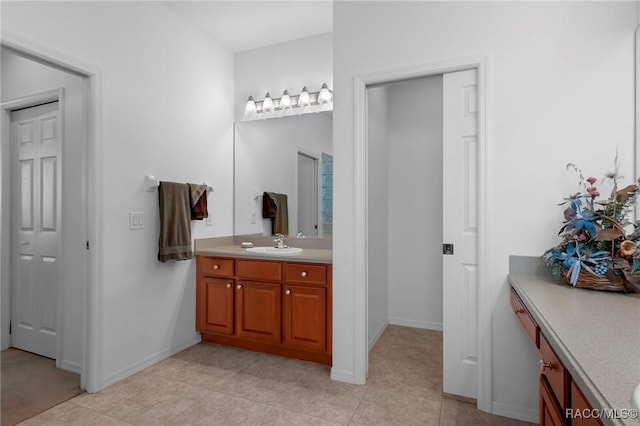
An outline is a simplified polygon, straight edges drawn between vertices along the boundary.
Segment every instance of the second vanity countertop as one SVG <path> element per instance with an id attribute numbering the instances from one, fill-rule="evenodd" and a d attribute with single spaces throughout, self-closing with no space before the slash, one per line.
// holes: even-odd
<path id="1" fill-rule="evenodd" d="M 302 252 L 289 254 L 271 254 L 255 253 L 249 252 L 239 246 L 241 241 L 252 241 L 256 247 L 261 246 L 273 246 L 272 237 L 254 236 L 243 236 L 239 237 L 223 237 L 195 240 L 195 255 L 212 256 L 237 257 L 254 259 L 314 263 L 332 263 L 332 250 L 330 244 L 323 240 L 286 238 L 286 244 L 292 247 L 297 247 L 302 248 Z"/>
<path id="2" fill-rule="evenodd" d="M 544 265 L 539 265 L 538 258 L 511 256 L 509 281 L 520 297 L 561 361 L 595 408 L 600 409 L 616 409 L 619 413 L 632 408 L 631 399 L 633 391 L 640 382 L 640 298 L 635 296 L 582 289 L 575 289 L 570 286 L 556 283 Z M 639 425 L 638 419 L 602 419 L 605 424 Z"/>

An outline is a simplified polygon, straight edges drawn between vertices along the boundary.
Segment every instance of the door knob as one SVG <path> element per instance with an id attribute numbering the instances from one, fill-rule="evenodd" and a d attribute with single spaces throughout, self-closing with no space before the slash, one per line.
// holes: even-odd
<path id="1" fill-rule="evenodd" d="M 219 265 L 215 264 L 213 267 L 214 270 L 218 270 L 219 269 Z"/>
<path id="2" fill-rule="evenodd" d="M 307 277 L 307 273 L 308 272 L 304 271 L 302 273 L 301 271 L 301 276 L 303 277 Z"/>
<path id="3" fill-rule="evenodd" d="M 286 295 L 290 295 L 291 293 L 291 292 L 288 288 L 285 292 Z"/>
<path id="4" fill-rule="evenodd" d="M 231 288 L 231 283 L 227 283 L 226 286 L 226 288 Z"/>
<path id="5" fill-rule="evenodd" d="M 239 290 L 242 288 L 242 285 L 239 284 L 235 287 Z"/>

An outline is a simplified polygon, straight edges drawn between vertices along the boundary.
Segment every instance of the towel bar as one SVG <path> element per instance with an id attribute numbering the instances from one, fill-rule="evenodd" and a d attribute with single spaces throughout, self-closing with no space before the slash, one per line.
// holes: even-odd
<path id="1" fill-rule="evenodd" d="M 145 181 L 146 191 L 149 192 L 153 192 L 159 185 L 160 181 L 157 179 L 152 175 L 146 175 L 145 177 Z M 207 185 L 207 192 L 210 193 L 214 191 L 214 188 L 210 186 L 205 182 L 202 184 Z"/>

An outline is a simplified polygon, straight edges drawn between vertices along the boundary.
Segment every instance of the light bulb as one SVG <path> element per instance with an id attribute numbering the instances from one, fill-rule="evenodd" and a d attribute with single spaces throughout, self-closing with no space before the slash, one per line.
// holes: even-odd
<path id="1" fill-rule="evenodd" d="M 310 98 L 309 93 L 307 90 L 306 86 L 304 86 L 300 94 L 298 100 L 298 107 L 302 107 L 310 105 Z"/>
<path id="2" fill-rule="evenodd" d="M 269 92 L 267 92 L 263 101 L 262 107 L 262 111 L 265 112 L 269 112 L 273 111 L 273 107 L 274 107 L 272 98 L 271 97 Z"/>
<path id="3" fill-rule="evenodd" d="M 256 104 L 253 97 L 249 96 L 248 100 L 245 107 L 245 115 L 250 116 L 252 116 L 256 114 L 257 110 Z"/>
<path id="4" fill-rule="evenodd" d="M 280 100 L 280 109 L 282 110 L 291 109 L 291 100 L 290 95 L 289 95 L 287 90 L 285 90 Z"/>
<path id="5" fill-rule="evenodd" d="M 318 104 L 330 103 L 332 100 L 332 93 L 328 88 L 327 84 L 323 83 L 322 87 L 318 95 Z"/>

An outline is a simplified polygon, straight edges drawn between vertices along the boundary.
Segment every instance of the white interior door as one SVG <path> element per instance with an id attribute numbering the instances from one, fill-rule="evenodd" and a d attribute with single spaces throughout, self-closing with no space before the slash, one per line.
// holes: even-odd
<path id="1" fill-rule="evenodd" d="M 57 326 L 56 322 L 59 282 L 59 246 L 61 215 L 60 201 L 61 197 L 60 130 L 58 101 L 13 112 L 11 122 L 11 174 L 12 238 L 11 293 L 12 297 L 11 314 L 11 346 L 52 358 L 56 357 Z"/>
<path id="2" fill-rule="evenodd" d="M 478 172 L 477 73 L 476 69 L 444 74 L 443 91 L 443 243 L 453 244 L 453 254 L 443 254 L 443 351 L 443 388 L 444 392 L 471 398 L 477 398 L 477 358 L 478 336 L 477 282 L 478 198 Z"/>
<path id="3" fill-rule="evenodd" d="M 301 231 L 308 236 L 318 236 L 318 231 L 317 221 L 318 215 L 318 163 L 317 159 L 299 152 L 298 155 L 298 226 L 296 232 Z"/>

